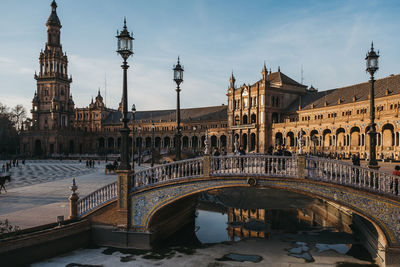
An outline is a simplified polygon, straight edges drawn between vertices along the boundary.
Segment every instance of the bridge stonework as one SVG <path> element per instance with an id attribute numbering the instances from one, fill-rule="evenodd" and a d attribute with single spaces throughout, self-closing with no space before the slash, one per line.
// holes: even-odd
<path id="1" fill-rule="evenodd" d="M 295 156 L 293 157 L 256 155 L 218 157 L 208 156 L 161 165 L 134 173 L 119 174 L 118 182 L 106 186 L 78 201 L 78 214 L 80 218 L 89 217 L 111 203 L 116 201 L 119 214 L 125 214 L 125 233 L 151 234 L 151 223 L 152 217 L 165 207 L 179 200 L 196 194 L 214 189 L 232 187 L 255 186 L 261 188 L 274 188 L 291 191 L 334 202 L 348 208 L 371 222 L 375 227 L 378 233 L 378 242 L 382 244 L 384 248 L 377 248 L 377 252 L 385 260 L 383 266 L 395 266 L 400 260 L 400 198 L 397 194 L 397 182 L 398 177 L 379 171 L 352 165 L 345 162 L 314 157 Z M 114 225 L 119 226 L 123 225 L 117 221 Z"/>

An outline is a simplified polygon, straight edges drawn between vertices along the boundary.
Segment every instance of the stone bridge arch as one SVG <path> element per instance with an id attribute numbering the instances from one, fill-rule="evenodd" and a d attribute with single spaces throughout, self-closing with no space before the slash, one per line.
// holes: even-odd
<path id="1" fill-rule="evenodd" d="M 399 231 L 394 230 L 400 227 L 397 226 L 400 215 L 399 211 L 400 207 L 399 203 L 387 199 L 383 200 L 370 193 L 360 192 L 354 189 L 339 185 L 334 186 L 321 182 L 312 182 L 295 178 L 277 178 L 260 177 L 256 178 L 257 183 L 256 188 L 270 188 L 293 192 L 328 201 L 344 206 L 373 224 L 378 233 L 379 242 L 386 246 L 398 246 L 400 239 Z M 234 187 L 246 187 L 250 186 L 248 180 L 252 177 L 215 177 L 211 179 L 196 179 L 184 180 L 177 183 L 170 184 L 151 189 L 150 188 L 131 193 L 130 197 L 132 217 L 130 228 L 138 232 L 151 232 L 152 218 L 165 207 L 175 202 L 187 197 L 214 189 Z"/>

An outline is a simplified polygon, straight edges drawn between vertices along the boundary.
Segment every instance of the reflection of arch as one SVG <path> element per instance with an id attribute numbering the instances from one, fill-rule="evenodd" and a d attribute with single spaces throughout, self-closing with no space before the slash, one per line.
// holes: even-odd
<path id="1" fill-rule="evenodd" d="M 99 147 L 100 148 L 104 148 L 105 146 L 105 139 L 102 137 L 98 139 Z"/>
<path id="2" fill-rule="evenodd" d="M 227 139 L 225 135 L 221 135 L 220 138 L 220 143 L 221 147 L 226 147 L 227 143 Z"/>
<path id="3" fill-rule="evenodd" d="M 275 145 L 283 145 L 283 136 L 281 132 L 277 132 L 275 135 Z"/>
<path id="4" fill-rule="evenodd" d="M 248 117 L 245 113 L 245 115 L 243 115 L 243 124 L 248 124 Z"/>
<path id="5" fill-rule="evenodd" d="M 256 123 L 257 122 L 257 118 L 256 114 L 252 114 L 251 117 L 251 123 Z"/>
<path id="6" fill-rule="evenodd" d="M 256 146 L 256 137 L 255 133 L 251 133 L 250 138 L 250 151 L 251 151 L 255 150 Z"/>
<path id="7" fill-rule="evenodd" d="M 205 135 L 201 136 L 201 148 L 204 148 L 205 146 L 205 136 L 203 136 Z"/>
<path id="8" fill-rule="evenodd" d="M 164 138 L 164 148 L 169 148 L 170 146 L 171 139 L 167 136 L 165 137 Z"/>
<path id="9" fill-rule="evenodd" d="M 146 137 L 145 140 L 145 146 L 146 148 L 150 148 L 152 146 L 152 142 L 151 137 Z"/>
<path id="10" fill-rule="evenodd" d="M 143 141 L 141 137 L 137 137 L 136 140 L 136 146 L 137 148 L 142 147 L 142 145 Z"/>
<path id="11" fill-rule="evenodd" d="M 290 131 L 290 132 L 287 133 L 287 136 L 288 140 L 287 144 L 289 144 L 289 146 L 293 146 L 295 145 L 294 134 L 294 133 Z"/>
<path id="12" fill-rule="evenodd" d="M 247 148 L 247 134 L 243 134 L 242 137 L 242 144 L 243 150 L 246 150 Z"/>
<path id="13" fill-rule="evenodd" d="M 212 135 L 211 138 L 211 147 L 217 147 L 217 137 L 214 135 Z"/>
<path id="14" fill-rule="evenodd" d="M 35 150 L 34 148 L 35 154 L 36 156 L 40 156 L 42 153 L 41 141 L 40 140 L 36 140 L 35 143 Z"/>
<path id="15" fill-rule="evenodd" d="M 189 144 L 189 138 L 187 136 L 183 136 L 182 141 L 182 146 L 185 148 L 187 148 Z"/>
<path id="16" fill-rule="evenodd" d="M 156 138 L 155 136 L 155 147 L 158 148 L 161 146 L 161 138 L 157 136 Z"/>
<path id="17" fill-rule="evenodd" d="M 111 137 L 110 136 L 107 140 L 108 149 L 109 148 L 113 148 L 114 146 L 114 139 Z"/>

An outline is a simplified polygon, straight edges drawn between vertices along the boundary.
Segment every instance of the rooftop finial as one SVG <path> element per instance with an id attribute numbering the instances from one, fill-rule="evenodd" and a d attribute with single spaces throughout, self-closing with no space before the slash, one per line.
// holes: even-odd
<path id="1" fill-rule="evenodd" d="M 371 43 L 371 50 L 373 51 L 374 50 L 373 45 L 373 40 Z"/>
<path id="2" fill-rule="evenodd" d="M 126 22 L 126 17 L 124 17 L 124 27 L 122 28 L 127 29 Z"/>
<path id="3" fill-rule="evenodd" d="M 278 66 L 278 72 L 280 72 L 280 66 Z"/>
<path id="4" fill-rule="evenodd" d="M 55 0 L 53 0 L 51 4 L 52 10 L 52 11 L 56 11 L 57 5 Z"/>
<path id="5" fill-rule="evenodd" d="M 178 62 L 176 63 L 180 64 L 180 57 L 178 55 Z"/>

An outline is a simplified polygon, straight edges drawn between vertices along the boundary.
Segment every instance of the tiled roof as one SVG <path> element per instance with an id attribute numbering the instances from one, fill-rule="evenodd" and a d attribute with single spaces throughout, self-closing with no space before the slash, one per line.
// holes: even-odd
<path id="1" fill-rule="evenodd" d="M 325 106 L 325 101 L 327 107 L 339 105 L 339 98 L 340 100 L 340 104 L 348 104 L 353 102 L 353 96 L 355 96 L 357 101 L 368 100 L 368 96 L 370 91 L 370 86 L 371 86 L 369 82 L 362 83 L 345 87 L 333 89 L 325 91 L 317 92 L 309 92 L 301 98 L 301 106 L 303 110 L 311 109 L 313 104 L 313 108 L 320 108 Z M 385 78 L 379 79 L 375 81 L 375 98 L 385 97 L 387 88 L 389 91 L 389 95 L 400 94 L 400 74 L 392 75 Z M 299 101 L 293 102 L 288 109 L 288 111 L 294 111 L 298 110 Z"/>
<path id="2" fill-rule="evenodd" d="M 181 109 L 181 121 L 184 122 L 196 121 L 219 120 L 227 120 L 227 106 L 223 105 L 221 106 L 213 106 L 207 107 L 193 108 Z M 176 121 L 176 110 L 155 110 L 153 111 L 137 111 L 135 114 L 135 121 L 139 121 L 148 122 L 152 121 L 157 122 L 165 122 Z M 110 124 L 119 123 L 122 115 L 119 111 L 113 109 L 103 122 L 105 124 Z M 129 120 L 131 120 L 132 114 L 130 111 L 128 115 Z"/>
<path id="3" fill-rule="evenodd" d="M 290 85 L 301 86 L 305 86 L 301 84 L 292 79 L 283 73 L 279 71 L 278 72 L 270 73 L 267 77 L 267 81 L 269 81 L 272 83 L 280 83 Z"/>

